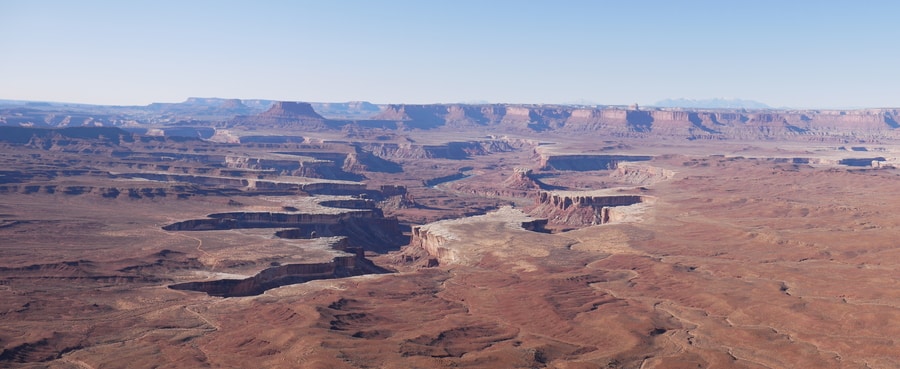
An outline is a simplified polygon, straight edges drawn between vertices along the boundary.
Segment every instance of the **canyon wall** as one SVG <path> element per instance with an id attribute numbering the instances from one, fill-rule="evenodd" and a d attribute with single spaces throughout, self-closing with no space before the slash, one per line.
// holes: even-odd
<path id="1" fill-rule="evenodd" d="M 346 249 L 354 255 L 335 257 L 332 261 L 325 263 L 313 263 L 291 264 L 271 267 L 263 270 L 252 277 L 240 280 L 228 279 L 210 281 L 190 282 L 170 285 L 169 288 L 177 290 L 188 290 L 204 292 L 212 296 L 227 297 L 237 297 L 258 295 L 270 289 L 292 284 L 303 283 L 311 280 L 340 278 L 368 274 L 376 274 L 387 273 L 388 271 L 375 265 L 365 257 L 361 249 Z"/>
<path id="2" fill-rule="evenodd" d="M 504 133 L 555 131 L 560 132 L 595 132 L 613 137 L 637 137 L 660 136 L 693 139 L 799 139 L 813 141 L 829 141 L 852 139 L 859 141 L 900 138 L 900 108 L 848 110 L 767 110 L 595 107 L 554 105 L 476 104 L 434 104 L 426 105 L 398 104 L 388 105 L 379 113 L 363 120 L 343 119 L 328 119 L 316 112 L 312 104 L 300 102 L 274 102 L 268 110 L 254 115 L 241 115 L 228 119 L 174 121 L 162 111 L 151 106 L 109 114 L 115 107 L 83 106 L 72 112 L 65 107 L 47 107 L 43 109 L 20 107 L 0 110 L 0 125 L 12 128 L 37 127 L 57 128 L 103 126 L 94 128 L 109 129 L 115 126 L 126 126 L 147 133 L 149 129 L 186 139 L 208 138 L 211 127 L 223 128 L 238 127 L 249 130 L 262 128 L 313 131 L 345 129 L 414 130 L 448 129 L 455 130 L 476 129 Z M 222 114 L 249 113 L 259 111 L 258 107 L 252 109 L 238 101 L 221 101 L 211 114 L 203 104 L 182 104 L 184 108 L 195 107 L 197 115 L 221 118 Z M 113 140 L 130 135 L 110 131 L 102 136 Z"/>
<path id="3" fill-rule="evenodd" d="M 169 231 L 195 231 L 246 228 L 285 228 L 305 224 L 323 224 L 328 225 L 337 224 L 348 219 L 359 218 L 374 219 L 382 216 L 379 209 L 364 210 L 325 214 L 321 213 L 289 213 L 267 212 L 237 212 L 209 214 L 207 218 L 188 220 L 174 223 L 164 226 L 163 229 Z"/>
<path id="4" fill-rule="evenodd" d="M 636 194 L 612 194 L 607 191 L 567 191 L 561 192 L 541 191 L 538 195 L 537 204 L 529 210 L 529 215 L 548 219 L 550 223 L 559 225 L 578 226 L 605 224 L 618 219 L 616 208 L 629 206 L 646 202 L 648 201 L 648 197 Z"/>
<path id="5" fill-rule="evenodd" d="M 540 169 L 547 170 L 586 171 L 615 169 L 621 162 L 646 161 L 652 159 L 652 156 L 627 155 L 611 155 L 555 154 L 543 152 L 540 156 Z"/>
<path id="6" fill-rule="evenodd" d="M 806 139 L 815 141 L 830 138 L 851 137 L 863 140 L 900 137 L 900 109 L 833 110 L 774 110 L 752 111 L 740 110 L 630 109 L 614 107 L 600 108 L 545 105 L 488 105 L 436 104 L 432 105 L 390 105 L 374 119 L 398 122 L 408 128 L 424 129 L 459 128 L 475 126 L 490 127 L 502 131 L 529 131 L 600 132 L 613 136 L 643 137 L 657 135 L 672 136 L 693 139 Z"/>
<path id="7" fill-rule="evenodd" d="M 459 258 L 457 251 L 447 245 L 458 239 L 453 235 L 448 233 L 436 231 L 427 226 L 416 226 L 412 228 L 412 233 L 409 248 L 424 250 L 426 254 L 435 260 L 435 264 L 454 264 Z"/>
<path id="8" fill-rule="evenodd" d="M 328 128 L 327 120 L 316 112 L 309 103 L 295 102 L 275 102 L 270 109 L 257 115 L 245 116 L 238 116 L 222 125 L 227 128 L 236 127 L 255 128 L 264 127 L 269 128 L 290 129 L 319 130 Z"/>
<path id="9" fill-rule="evenodd" d="M 381 158 L 390 159 L 428 159 L 433 158 L 456 159 L 463 159 L 473 156 L 487 155 L 492 153 L 509 152 L 519 150 L 534 143 L 527 140 L 518 140 L 492 139 L 491 140 L 450 142 L 440 145 L 401 144 L 387 143 L 357 143 L 358 148 Z"/>
<path id="10" fill-rule="evenodd" d="M 668 180 L 672 178 L 677 174 L 674 171 L 649 165 L 638 163 L 629 162 L 625 163 L 620 163 L 614 171 L 610 173 L 610 177 L 620 181 L 637 185 L 649 185 Z"/>
<path id="11" fill-rule="evenodd" d="M 477 246 L 473 245 L 480 242 L 490 244 L 488 228 L 492 225 L 499 224 L 506 228 L 542 233 L 549 233 L 545 227 L 548 223 L 547 219 L 534 218 L 510 207 L 504 207 L 488 214 L 458 219 L 439 221 L 420 226 L 413 227 L 409 246 L 403 249 L 405 254 L 414 255 L 423 251 L 428 258 L 428 266 L 451 264 L 465 264 L 478 261 L 481 254 L 492 252 L 490 247 Z"/>

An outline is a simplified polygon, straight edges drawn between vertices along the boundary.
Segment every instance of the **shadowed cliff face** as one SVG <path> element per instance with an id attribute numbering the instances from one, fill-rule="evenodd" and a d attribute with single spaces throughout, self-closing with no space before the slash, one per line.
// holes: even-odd
<path id="1" fill-rule="evenodd" d="M 626 118 L 627 124 L 630 129 L 635 132 L 648 132 L 652 130 L 654 118 L 649 112 L 643 111 L 627 111 Z"/>
<path id="2" fill-rule="evenodd" d="M 377 266 L 363 256 L 362 249 L 347 249 L 355 255 L 337 257 L 328 263 L 290 264 L 268 268 L 251 277 L 242 280 L 226 279 L 211 281 L 182 283 L 168 286 L 172 289 L 204 292 L 212 296 L 227 297 L 238 297 L 259 295 L 271 289 L 288 285 L 307 282 L 312 280 L 342 278 L 367 274 L 377 274 L 388 273 L 388 270 Z"/>
<path id="3" fill-rule="evenodd" d="M 616 169 L 620 162 L 646 161 L 653 158 L 649 156 L 621 155 L 564 155 L 542 154 L 540 165 L 542 169 L 547 170 L 589 171 L 598 170 L 605 170 Z"/>
<path id="4" fill-rule="evenodd" d="M 279 213 L 265 212 L 261 213 L 247 212 L 221 213 L 211 214 L 206 219 L 193 219 L 170 224 L 162 228 L 168 231 L 196 231 L 225 230 L 251 228 L 287 228 L 274 233 L 279 237 L 290 239 L 306 239 L 322 237 L 342 236 L 347 237 L 348 245 L 382 253 L 397 249 L 408 242 L 408 238 L 404 236 L 396 218 L 384 218 L 380 209 L 374 208 L 357 208 L 357 210 L 336 214 Z M 333 202 L 328 205 L 343 205 L 343 207 L 352 207 L 373 206 L 368 203 L 361 205 L 363 202 L 344 201 L 339 203 Z"/>

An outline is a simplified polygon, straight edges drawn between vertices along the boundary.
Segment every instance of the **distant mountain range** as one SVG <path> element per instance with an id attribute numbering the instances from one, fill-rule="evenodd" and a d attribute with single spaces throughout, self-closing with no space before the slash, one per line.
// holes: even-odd
<path id="1" fill-rule="evenodd" d="M 667 99 L 656 102 L 653 106 L 657 107 L 680 108 L 697 108 L 720 109 L 772 109 L 772 107 L 757 101 L 732 98 L 695 99 L 689 99 L 680 98 L 676 99 Z"/>

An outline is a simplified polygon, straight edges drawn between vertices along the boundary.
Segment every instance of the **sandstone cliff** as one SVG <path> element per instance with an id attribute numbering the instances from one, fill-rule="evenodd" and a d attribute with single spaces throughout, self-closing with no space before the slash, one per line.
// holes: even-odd
<path id="1" fill-rule="evenodd" d="M 389 160 L 376 156 L 370 151 L 365 150 L 358 146 L 354 146 L 354 152 L 349 153 L 345 158 L 343 162 L 343 171 L 354 173 L 370 172 L 399 173 L 404 169 L 398 164 Z"/>
<path id="2" fill-rule="evenodd" d="M 473 156 L 487 155 L 494 153 L 516 151 L 535 144 L 526 140 L 491 139 L 478 141 L 455 141 L 440 145 L 433 145 L 382 143 L 358 143 L 359 150 L 371 153 L 376 156 L 387 159 L 427 159 L 431 158 L 464 159 Z"/>
<path id="3" fill-rule="evenodd" d="M 410 255 L 417 255 L 422 251 L 432 259 L 431 265 L 455 264 L 470 265 L 477 263 L 484 254 L 502 251 L 502 247 L 509 247 L 509 243 L 495 241 L 491 237 L 494 233 L 519 232 L 532 232 L 545 233 L 546 219 L 534 218 L 510 207 L 506 207 L 484 215 L 450 220 L 444 220 L 420 226 L 413 227 L 410 243 L 404 251 Z M 521 247 L 527 249 L 527 245 Z"/>
<path id="4" fill-rule="evenodd" d="M 599 170 L 609 170 L 617 168 L 620 162 L 646 161 L 652 159 L 652 156 L 632 155 L 595 155 L 573 154 L 558 154 L 543 152 L 540 155 L 540 167 L 544 170 L 588 171 Z"/>
<path id="5" fill-rule="evenodd" d="M 559 225 L 578 226 L 605 224 L 617 219 L 615 207 L 625 207 L 649 201 L 649 197 L 638 194 L 626 193 L 618 193 L 608 190 L 600 190 L 598 191 L 540 191 L 537 203 L 528 213 L 533 216 L 547 218 L 551 223 Z"/>
<path id="6" fill-rule="evenodd" d="M 288 129 L 319 130 L 327 128 L 326 119 L 314 111 L 313 107 L 308 103 L 294 102 L 275 102 L 269 110 L 259 114 L 251 116 L 239 116 L 228 122 L 225 127 L 262 127 Z"/>
<path id="7" fill-rule="evenodd" d="M 361 110 L 340 119 L 328 119 L 316 112 L 310 103 L 288 102 L 274 102 L 268 110 L 254 115 L 263 105 L 247 100 L 204 99 L 193 98 L 181 104 L 152 104 L 146 107 L 104 107 L 81 106 L 76 109 L 62 106 L 50 106 L 37 109 L 23 106 L 0 110 L 0 126 L 43 127 L 106 126 L 128 126 L 159 129 L 164 124 L 167 132 L 195 137 L 209 137 L 208 127 L 271 128 L 310 131 L 344 129 L 350 134 L 359 129 L 393 130 L 456 130 L 477 128 L 499 133 L 567 132 L 591 132 L 614 137 L 675 137 L 685 139 L 748 139 L 826 141 L 853 140 L 863 142 L 900 138 L 900 109 L 826 110 L 775 110 L 653 108 L 645 109 L 617 107 L 577 107 L 560 105 L 468 104 L 389 105 L 373 117 L 369 117 L 378 107 L 362 104 L 315 104 L 322 110 Z M 229 119 L 222 117 L 236 113 L 246 114 Z"/>
<path id="8" fill-rule="evenodd" d="M 672 178 L 677 174 L 674 171 L 645 164 L 628 162 L 629 163 L 620 163 L 614 171 L 609 176 L 620 181 L 637 185 L 649 185 L 668 180 Z"/>
<path id="9" fill-rule="evenodd" d="M 746 111 L 742 110 L 704 110 L 658 109 L 643 110 L 619 108 L 592 108 L 546 105 L 486 105 L 436 104 L 432 105 L 391 105 L 373 119 L 398 122 L 404 127 L 415 129 L 433 129 L 481 126 L 503 131 L 527 131 L 598 132 L 612 136 L 631 137 L 663 136 L 693 139 L 772 139 L 837 140 L 845 137 L 866 140 L 900 137 L 899 109 L 876 109 L 840 111 L 822 110 L 789 111 L 777 110 Z"/>
<path id="10" fill-rule="evenodd" d="M 533 177 L 532 170 L 527 168 L 515 168 L 513 174 L 505 180 L 502 185 L 506 188 L 516 190 L 532 190 L 545 189 L 548 187 Z"/>
<path id="11" fill-rule="evenodd" d="M 191 282 L 170 285 L 169 288 L 177 290 L 188 290 L 204 292 L 212 296 L 227 297 L 237 297 L 258 295 L 270 289 L 292 284 L 303 283 L 311 280 L 340 278 L 368 274 L 388 273 L 388 270 L 377 266 L 365 258 L 361 249 L 348 249 L 353 255 L 335 257 L 332 261 L 325 263 L 291 264 L 276 266 L 265 269 L 252 277 L 240 280 L 232 279 L 227 279 L 211 281 Z"/>

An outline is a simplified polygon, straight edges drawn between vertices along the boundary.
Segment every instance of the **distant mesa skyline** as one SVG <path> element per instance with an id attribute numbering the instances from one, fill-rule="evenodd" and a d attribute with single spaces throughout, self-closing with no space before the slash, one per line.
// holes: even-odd
<path id="1" fill-rule="evenodd" d="M 33 107 L 46 106 L 68 106 L 72 107 L 83 106 L 138 107 L 193 106 L 201 105 L 229 107 L 237 111 L 247 107 L 253 110 L 266 109 L 276 102 L 300 102 L 313 104 L 318 109 L 342 111 L 350 108 L 358 110 L 376 111 L 378 106 L 397 105 L 450 105 L 454 104 L 471 105 L 487 105 L 491 104 L 512 105 L 556 105 L 563 106 L 622 107 L 668 108 L 681 109 L 724 109 L 777 110 L 807 109 L 812 110 L 854 110 L 888 108 L 900 108 L 900 104 L 893 106 L 857 106 L 815 107 L 793 106 L 775 106 L 755 100 L 738 98 L 668 98 L 652 102 L 636 102 L 628 104 L 612 103 L 583 99 L 561 103 L 550 102 L 527 103 L 481 100 L 483 99 L 451 102 L 432 102 L 428 103 L 397 101 L 373 102 L 369 100 L 327 100 L 321 99 L 303 100 L 284 98 L 268 98 L 201 97 L 191 96 L 175 102 L 151 102 L 144 104 L 129 105 L 64 101 L 17 99 L 0 99 L 0 104 L 11 105 L 25 105 Z"/>
<path id="2" fill-rule="evenodd" d="M 664 99 L 697 99 L 689 105 L 707 106 L 702 100 L 719 97 L 738 97 L 762 102 L 771 107 L 798 109 L 848 109 L 900 107 L 900 72 L 900 48 L 892 47 L 900 36 L 895 14 L 900 14 L 900 2 L 790 2 L 766 0 L 742 2 L 674 1 L 574 1 L 542 2 L 461 0 L 450 2 L 410 1 L 277 1 L 265 6 L 243 2 L 171 1 L 142 2 L 10 0 L 0 2 L 0 35 L 0 48 L 6 57 L 0 59 L 0 98 L 125 106 L 178 102 L 185 96 L 209 96 L 290 101 L 367 101 L 377 104 L 433 104 L 482 101 L 501 104 L 585 105 L 589 102 L 610 106 L 651 106 Z"/>

